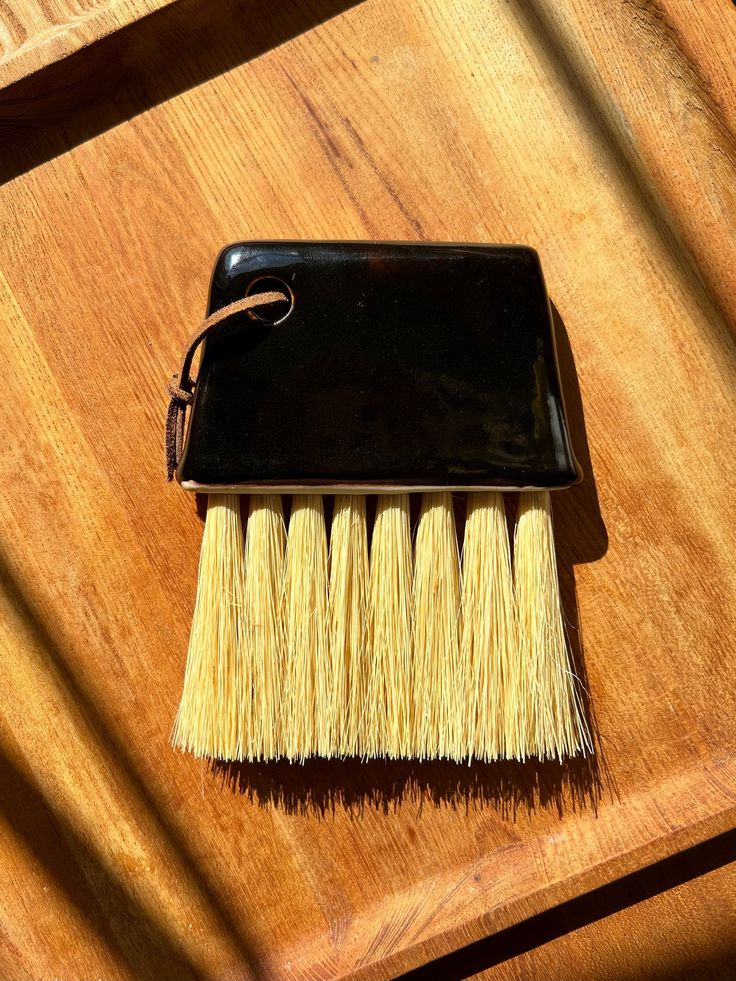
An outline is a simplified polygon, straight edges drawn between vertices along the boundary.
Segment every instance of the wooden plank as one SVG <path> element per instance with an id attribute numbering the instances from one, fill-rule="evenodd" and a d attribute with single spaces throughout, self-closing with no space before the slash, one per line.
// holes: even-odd
<path id="1" fill-rule="evenodd" d="M 0 266 L 0 374 L 5 412 L 0 537 L 3 567 L 2 684 L 2 967 L 7 975 L 141 977 L 212 975 L 267 978 L 386 977 L 493 932 L 734 825 L 734 518 L 726 490 L 734 456 L 733 399 L 736 383 L 731 296 L 715 279 L 733 265 L 730 123 L 714 95 L 674 172 L 671 126 L 699 113 L 702 90 L 681 80 L 671 32 L 661 34 L 659 70 L 644 79 L 640 66 L 651 54 L 651 6 L 563 2 L 553 20 L 542 6 L 477 0 L 396 8 L 386 0 L 370 0 L 303 34 L 289 4 L 251 5 L 248 19 L 217 11 L 231 27 L 206 45 L 178 30 L 139 57 L 132 77 L 95 57 L 95 99 L 79 104 L 24 101 L 22 127 L 7 89 L 0 131 L 13 156 L 2 164 Z M 587 480 L 555 499 L 562 577 L 570 618 L 575 586 L 585 643 L 585 667 L 601 740 L 597 768 L 327 763 L 212 770 L 168 749 L 191 615 L 200 527 L 193 500 L 161 481 L 162 387 L 203 308 L 212 261 L 223 243 L 247 237 L 416 239 L 526 242 L 539 248 L 556 309 L 576 432 Z M 701 9 L 689 40 L 696 59 L 700 37 L 728 12 Z M 636 121 L 624 95 L 633 91 L 649 109 Z M 309 25 L 337 12 L 335 4 L 313 5 Z M 571 382 L 570 354 L 578 370 L 581 403 Z"/>

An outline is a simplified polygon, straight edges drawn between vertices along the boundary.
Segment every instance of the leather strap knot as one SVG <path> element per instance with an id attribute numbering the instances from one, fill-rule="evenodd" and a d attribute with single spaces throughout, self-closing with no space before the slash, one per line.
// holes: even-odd
<path id="1" fill-rule="evenodd" d="M 172 480 L 181 457 L 183 449 L 187 407 L 193 403 L 196 380 L 190 377 L 191 365 L 195 354 L 200 345 L 216 326 L 233 316 L 251 309 L 277 302 L 290 300 L 285 294 L 277 291 L 269 291 L 248 296 L 223 307 L 205 319 L 191 337 L 182 359 L 180 370 L 173 374 L 167 385 L 167 391 L 170 397 L 166 418 L 165 437 L 165 464 L 167 481 Z"/>
<path id="2" fill-rule="evenodd" d="M 193 393 L 181 387 L 180 380 L 180 375 L 174 372 L 166 388 L 172 399 L 190 406 L 193 401 Z"/>

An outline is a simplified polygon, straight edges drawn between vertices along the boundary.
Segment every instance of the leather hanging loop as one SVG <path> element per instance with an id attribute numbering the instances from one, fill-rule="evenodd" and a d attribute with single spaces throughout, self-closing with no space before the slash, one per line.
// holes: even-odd
<path id="1" fill-rule="evenodd" d="M 165 464 L 167 481 L 172 481 L 182 454 L 185 429 L 186 409 L 193 403 L 196 380 L 191 378 L 190 373 L 193 358 L 201 343 L 207 338 L 214 328 L 233 316 L 252 309 L 277 302 L 289 301 L 289 297 L 279 291 L 270 291 L 251 295 L 220 308 L 201 323 L 190 339 L 182 359 L 179 371 L 173 374 L 167 386 L 170 397 L 167 411 L 165 433 Z"/>

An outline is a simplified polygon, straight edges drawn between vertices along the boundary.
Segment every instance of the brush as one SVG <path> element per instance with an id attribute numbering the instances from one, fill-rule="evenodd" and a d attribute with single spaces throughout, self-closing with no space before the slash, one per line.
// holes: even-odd
<path id="1" fill-rule="evenodd" d="M 557 365 L 549 303 L 537 254 L 526 246 L 259 242 L 231 245 L 219 255 L 213 276 L 208 317 L 195 333 L 172 380 L 166 430 L 167 476 L 208 499 L 184 688 L 173 732 L 173 744 L 198 756 L 243 760 L 348 756 L 456 760 L 559 759 L 593 751 L 581 690 L 568 647 L 557 572 L 551 498 L 582 478 L 571 448 Z M 192 379 L 192 360 L 201 348 L 198 379 Z M 507 514 L 515 515 L 514 535 L 510 537 Z"/>

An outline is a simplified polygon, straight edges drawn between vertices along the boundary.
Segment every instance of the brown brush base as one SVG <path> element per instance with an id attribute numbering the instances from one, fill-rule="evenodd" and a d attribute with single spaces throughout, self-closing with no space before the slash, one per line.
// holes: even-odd
<path id="1" fill-rule="evenodd" d="M 232 760 L 305 759 L 311 756 L 445 758 L 458 761 L 565 757 L 593 751 L 568 650 L 560 602 L 549 493 L 519 493 L 512 561 L 503 494 L 479 491 L 468 494 L 461 556 L 451 493 L 423 493 L 412 543 L 409 494 L 382 496 L 341 495 L 334 498 L 329 543 L 322 496 L 297 494 L 292 500 L 287 535 L 280 495 L 252 496 L 244 534 L 238 495 L 209 495 L 198 585 L 182 698 L 172 737 L 173 744 L 198 756 Z M 375 499 L 371 535 L 367 516 Z"/>

